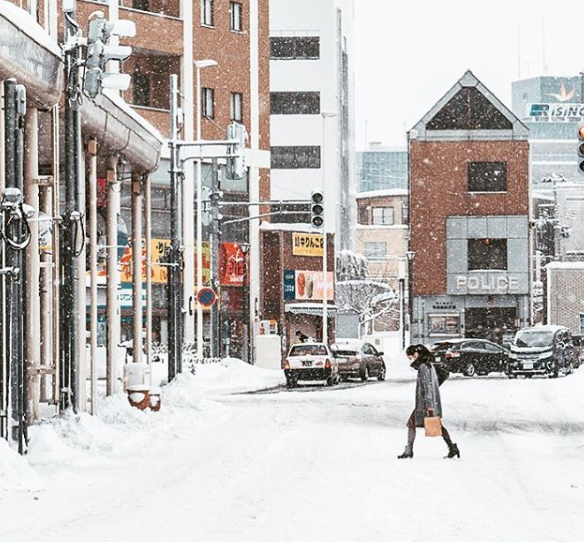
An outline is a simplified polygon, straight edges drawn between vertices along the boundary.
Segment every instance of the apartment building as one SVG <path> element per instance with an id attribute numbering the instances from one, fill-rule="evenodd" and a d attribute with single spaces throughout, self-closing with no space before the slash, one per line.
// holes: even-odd
<path id="1" fill-rule="evenodd" d="M 317 3 L 306 0 L 291 2 L 284 0 L 270 0 L 270 34 L 271 50 L 270 73 L 271 108 L 271 199 L 284 201 L 307 200 L 312 190 L 324 187 L 326 207 L 325 216 L 327 232 L 336 232 L 336 249 L 351 249 L 353 241 L 354 210 L 353 63 L 353 0 L 322 0 Z M 284 215 L 274 217 L 274 221 L 293 222 L 299 218 L 305 220 L 307 216 L 294 217 Z M 293 205 L 285 209 L 295 210 Z"/>

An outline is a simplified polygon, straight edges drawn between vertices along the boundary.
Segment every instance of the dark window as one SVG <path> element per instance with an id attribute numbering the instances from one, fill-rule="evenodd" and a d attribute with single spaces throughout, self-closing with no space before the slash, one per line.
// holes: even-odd
<path id="1" fill-rule="evenodd" d="M 214 118 L 214 89 L 208 88 L 201 88 L 201 113 L 203 117 L 208 118 Z"/>
<path id="2" fill-rule="evenodd" d="M 378 261 L 385 260 L 387 256 L 387 244 L 384 242 L 366 242 L 364 246 L 364 254 L 367 259 L 371 261 Z"/>
<path id="3" fill-rule="evenodd" d="M 271 167 L 274 169 L 316 169 L 320 168 L 321 160 L 320 146 L 297 146 L 285 147 L 281 147 L 271 147 Z"/>
<path id="4" fill-rule="evenodd" d="M 507 239 L 487 239 L 468 239 L 468 270 L 507 270 Z"/>
<path id="5" fill-rule="evenodd" d="M 201 0 L 201 24 L 205 26 L 213 26 L 214 22 L 213 5 L 213 0 Z"/>
<path id="6" fill-rule="evenodd" d="M 271 102 L 271 114 L 276 115 L 291 115 L 295 114 L 299 115 L 306 114 L 320 114 L 320 92 L 273 92 L 270 94 Z"/>
<path id="7" fill-rule="evenodd" d="M 468 162 L 468 192 L 507 192 L 507 162 Z"/>
<path id="8" fill-rule="evenodd" d="M 242 103 L 243 97 L 242 93 L 231 93 L 230 98 L 230 104 L 231 120 L 239 122 L 242 122 L 243 117 L 242 108 Z"/>
<path id="9" fill-rule="evenodd" d="M 139 73 L 135 73 L 133 76 L 133 105 L 142 106 L 150 106 L 150 84 L 149 77 L 143 74 Z"/>
<path id="10" fill-rule="evenodd" d="M 427 130 L 510 130 L 514 127 L 507 117 L 476 88 L 462 88 L 427 124 Z"/>
<path id="11" fill-rule="evenodd" d="M 132 8 L 135 9 L 145 11 L 149 11 L 149 0 L 132 0 Z"/>
<path id="12" fill-rule="evenodd" d="M 320 41 L 319 37 L 275 37 L 270 38 L 271 50 L 271 59 L 319 59 L 320 55 Z"/>
<path id="13" fill-rule="evenodd" d="M 243 30 L 242 21 L 242 4 L 238 2 L 230 2 L 230 30 L 237 32 L 241 32 Z"/>

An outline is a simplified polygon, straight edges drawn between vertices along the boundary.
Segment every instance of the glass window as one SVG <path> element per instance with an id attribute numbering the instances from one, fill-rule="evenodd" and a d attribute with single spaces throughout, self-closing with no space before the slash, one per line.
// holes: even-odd
<path id="1" fill-rule="evenodd" d="M 275 37 L 270 39 L 271 51 L 271 59 L 309 59 L 311 60 L 320 58 L 320 41 L 319 37 Z"/>
<path id="2" fill-rule="evenodd" d="M 231 120 L 239 122 L 242 122 L 243 117 L 242 108 L 242 103 L 243 97 L 242 93 L 231 93 L 230 100 L 230 104 Z"/>
<path id="3" fill-rule="evenodd" d="M 271 167 L 274 169 L 319 169 L 321 164 L 320 151 L 320 146 L 299 146 L 285 147 L 271 147 Z"/>
<path id="4" fill-rule="evenodd" d="M 468 192 L 507 192 L 507 162 L 468 162 Z"/>
<path id="5" fill-rule="evenodd" d="M 150 106 L 150 82 L 149 77 L 143 74 L 139 73 L 135 73 L 133 76 L 133 105 L 142 106 Z"/>
<path id="6" fill-rule="evenodd" d="M 203 117 L 210 118 L 214 118 L 214 89 L 208 88 L 202 88 L 201 93 L 201 106 L 202 108 L 201 113 Z"/>
<path id="7" fill-rule="evenodd" d="M 271 104 L 271 115 L 283 115 L 287 114 L 291 115 L 314 114 L 320 114 L 320 92 L 273 92 L 270 94 Z"/>
<path id="8" fill-rule="evenodd" d="M 374 207 L 372 210 L 372 225 L 394 225 L 394 207 Z"/>
<path id="9" fill-rule="evenodd" d="M 468 239 L 468 270 L 507 270 L 507 239 L 487 239 Z"/>
<path id="10" fill-rule="evenodd" d="M 385 260 L 387 255 L 387 246 L 385 242 L 365 242 L 365 257 L 371 261 L 380 260 Z"/>
<path id="11" fill-rule="evenodd" d="M 208 26 L 214 26 L 213 7 L 213 0 L 201 0 L 201 25 Z"/>
<path id="12" fill-rule="evenodd" d="M 293 347 L 290 352 L 289 357 L 304 356 L 316 355 L 323 356 L 328 355 L 327 349 L 324 345 L 314 344 L 311 345 L 305 344 L 299 345 Z"/>
<path id="13" fill-rule="evenodd" d="M 237 32 L 241 32 L 243 30 L 242 21 L 242 4 L 238 2 L 230 2 L 230 30 Z"/>

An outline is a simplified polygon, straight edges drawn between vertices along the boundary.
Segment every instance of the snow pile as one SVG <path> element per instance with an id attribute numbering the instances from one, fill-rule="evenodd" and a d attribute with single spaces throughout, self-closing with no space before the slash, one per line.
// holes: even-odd
<path id="1" fill-rule="evenodd" d="M 16 490 L 37 491 L 43 487 L 40 477 L 36 473 L 29 465 L 26 459 L 20 455 L 10 447 L 7 441 L 0 439 L 0 491 Z"/>
<path id="2" fill-rule="evenodd" d="M 235 358 L 227 358 L 218 363 L 196 366 L 196 381 L 203 393 L 232 393 L 254 391 L 274 387 L 285 384 L 285 379 L 283 371 L 277 371 L 255 367 Z"/>

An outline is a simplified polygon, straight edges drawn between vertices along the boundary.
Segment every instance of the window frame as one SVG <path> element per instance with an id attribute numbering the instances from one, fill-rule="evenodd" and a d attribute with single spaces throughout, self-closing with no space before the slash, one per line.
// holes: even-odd
<path id="1" fill-rule="evenodd" d="M 371 225 L 382 226 L 390 226 L 395 225 L 395 208 L 392 206 L 377 206 L 371 208 Z M 376 222 L 376 211 L 381 211 L 382 222 Z M 385 222 L 386 214 L 389 210 L 390 218 L 391 218 L 390 222 Z"/>
<path id="2" fill-rule="evenodd" d="M 133 74 L 132 99 L 132 105 L 140 107 L 151 107 L 151 97 L 150 93 L 151 81 L 149 75 L 137 72 Z M 140 93 L 146 100 L 138 100 Z"/>
<path id="3" fill-rule="evenodd" d="M 279 91 L 270 93 L 270 115 L 319 115 L 321 112 L 321 95 L 320 91 Z"/>
<path id="4" fill-rule="evenodd" d="M 231 1 L 230 4 L 230 31 L 237 33 L 243 32 L 243 6 L 241 2 Z"/>
<path id="5" fill-rule="evenodd" d="M 321 56 L 320 36 L 274 36 L 270 38 L 270 60 L 319 60 Z M 311 46 L 318 50 L 317 54 L 300 54 L 305 51 Z M 281 51 L 286 54 L 274 54 Z"/>
<path id="6" fill-rule="evenodd" d="M 243 122 L 243 93 L 239 92 L 230 92 L 230 114 L 231 120 L 241 123 Z M 239 116 L 237 116 L 237 109 L 239 109 Z"/>
<path id="7" fill-rule="evenodd" d="M 201 5 L 200 22 L 201 26 L 210 28 L 214 28 L 214 0 L 201 0 Z"/>
<path id="8" fill-rule="evenodd" d="M 215 89 L 208 87 L 202 87 L 201 90 L 201 117 L 209 119 L 215 119 Z M 210 115 L 209 111 L 210 108 Z"/>
<path id="9" fill-rule="evenodd" d="M 364 243 L 364 255 L 367 259 L 367 260 L 371 262 L 375 262 L 386 261 L 388 256 L 388 250 L 387 243 L 383 241 L 369 241 Z M 370 248 L 372 245 L 376 245 L 379 247 L 383 246 L 383 254 L 377 255 L 371 255 Z"/>
<path id="10" fill-rule="evenodd" d="M 322 162 L 321 146 L 273 146 L 271 149 L 271 169 L 282 169 L 286 170 L 307 169 L 320 169 Z"/>

